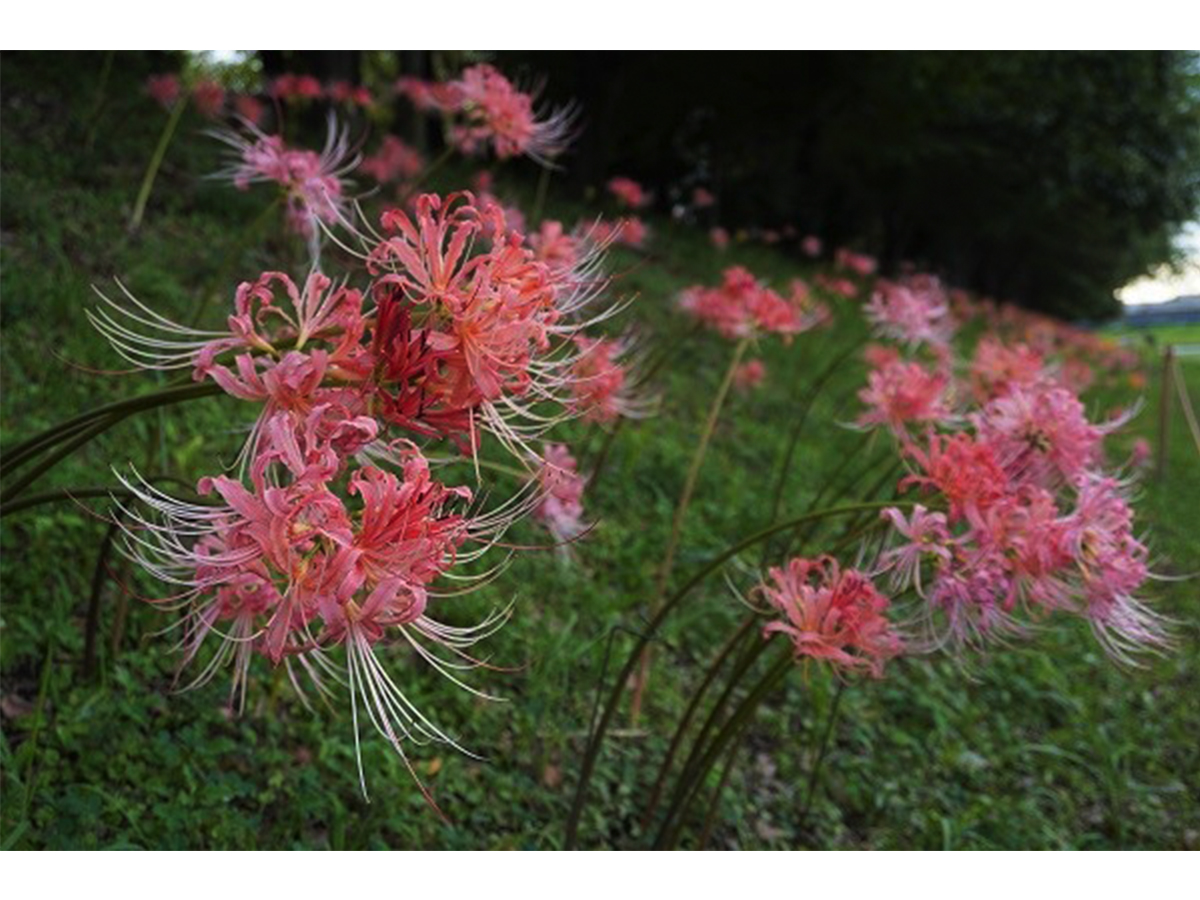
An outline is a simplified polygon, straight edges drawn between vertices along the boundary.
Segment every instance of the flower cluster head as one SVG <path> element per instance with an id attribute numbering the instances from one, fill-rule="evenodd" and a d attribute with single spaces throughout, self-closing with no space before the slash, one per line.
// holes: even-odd
<path id="1" fill-rule="evenodd" d="M 573 134 L 575 112 L 570 108 L 561 109 L 541 118 L 535 109 L 535 96 L 519 90 L 501 73 L 490 64 L 478 64 L 464 70 L 457 79 L 441 84 L 433 84 L 410 78 L 400 79 L 396 88 L 411 100 L 418 109 L 442 112 L 455 118 L 448 138 L 464 154 L 478 154 L 489 146 L 500 160 L 524 155 L 546 166 L 565 150 Z"/>
<path id="2" fill-rule="evenodd" d="M 739 265 L 725 270 L 721 285 L 714 288 L 695 286 L 686 290 L 679 299 L 680 309 L 730 339 L 744 338 L 759 334 L 776 333 L 788 338 L 817 326 L 825 319 L 821 307 L 807 306 L 807 294 L 797 300 L 789 300 L 759 282 L 750 271 Z"/>
<path id="3" fill-rule="evenodd" d="M 892 540 L 881 558 L 881 570 L 891 570 L 894 589 L 916 588 L 928 646 L 984 642 L 1001 636 L 1027 634 L 1033 624 L 1053 614 L 1075 614 L 1089 621 L 1106 648 L 1120 660 L 1131 660 L 1135 650 L 1169 645 L 1166 623 L 1134 596 L 1149 576 L 1147 548 L 1133 534 L 1133 516 L 1122 484 L 1104 473 L 1103 441 L 1128 418 L 1122 415 L 1100 424 L 1090 422 L 1075 391 L 1043 364 L 1043 357 L 1024 344 L 1006 345 L 993 334 L 982 338 L 967 371 L 971 390 L 955 385 L 947 345 L 937 372 L 901 357 L 897 351 L 875 351 L 876 368 L 860 396 L 869 408 L 860 423 L 889 425 L 901 440 L 901 452 L 910 469 L 900 487 L 919 489 L 921 503 L 907 513 L 896 507 L 885 512 Z M 896 324 L 920 322 L 921 315 L 889 321 L 908 338 L 925 326 Z M 974 396 L 975 408 L 951 416 L 947 397 L 964 403 Z"/>
<path id="4" fill-rule="evenodd" d="M 299 75 L 291 73 L 286 73 L 276 77 L 271 85 L 270 92 L 272 96 L 281 101 L 289 103 L 318 100 L 323 96 L 324 91 L 319 80 L 312 75 Z"/>
<path id="5" fill-rule="evenodd" d="M 716 196 L 709 190 L 702 186 L 697 186 L 692 193 L 692 205 L 694 209 L 703 209 L 710 208 L 716 204 Z"/>
<path id="6" fill-rule="evenodd" d="M 628 338 L 610 339 L 578 335 L 574 339 L 578 353 L 572 374 L 573 407 L 584 419 L 599 422 L 611 422 L 618 418 L 638 419 L 649 416 L 655 408 L 653 399 L 637 394 L 636 362 L 631 359 L 635 352 L 634 342 Z"/>
<path id="7" fill-rule="evenodd" d="M 590 255 L 585 269 L 552 267 L 538 257 L 497 206 L 467 194 L 419 197 L 411 213 L 396 208 L 383 214 L 378 233 L 363 236 L 362 268 L 338 284 L 317 270 L 299 284 L 282 272 L 268 272 L 239 286 L 224 330 L 201 331 L 173 323 L 127 293 L 122 302 L 108 299 L 88 316 L 122 356 L 144 369 L 187 370 L 257 411 L 235 473 L 204 478 L 197 487 L 209 504 L 183 503 L 135 477 L 123 479 L 139 502 L 124 517 L 127 553 L 176 591 L 161 603 L 184 612 L 184 660 L 216 644 L 197 681 L 204 682 L 227 663 L 234 666 L 234 694 L 244 696 L 248 670 L 256 657 L 312 677 L 325 692 L 329 674 L 349 687 L 355 705 L 400 753 L 406 741 L 452 741 L 411 705 L 375 653 L 382 644 L 400 640 L 460 685 L 456 671 L 476 665 L 468 649 L 502 623 L 504 612 L 471 629 L 443 623 L 433 615 L 451 605 L 441 583 L 473 579 L 461 572 L 521 517 L 536 513 L 563 542 L 582 534 L 581 480 L 565 447 L 530 445 L 555 423 L 571 416 L 637 413 L 620 357 L 623 344 L 585 339 L 582 330 L 607 317 L 588 310 L 606 285 Z M 472 459 L 489 434 L 535 477 L 496 509 L 480 510 L 473 489 L 434 478 L 424 450 L 416 444 L 446 439 Z M 344 672 L 330 661 L 335 647 L 346 656 Z"/>
<path id="8" fill-rule="evenodd" d="M 859 397 L 869 409 L 858 418 L 858 424 L 864 426 L 885 425 L 897 436 L 904 439 L 912 426 L 924 426 L 950 420 L 952 413 L 949 396 L 951 378 L 946 372 L 933 371 L 917 361 L 906 361 L 897 357 L 882 362 L 868 374 L 868 386 L 859 392 Z"/>
<path id="9" fill-rule="evenodd" d="M 765 379 L 767 372 L 766 366 L 761 359 L 755 358 L 739 364 L 734 373 L 733 384 L 738 390 L 745 391 L 753 390 L 761 386 Z"/>
<path id="10" fill-rule="evenodd" d="M 348 81 L 341 80 L 331 83 L 326 90 L 326 96 L 332 102 L 353 107 L 370 107 L 373 103 L 373 97 L 369 89 L 360 85 L 355 85 Z"/>
<path id="11" fill-rule="evenodd" d="M 611 179 L 607 184 L 607 189 L 618 201 L 623 206 L 632 210 L 644 208 L 651 202 L 652 197 L 639 183 L 630 178 L 623 176 L 618 176 Z"/>
<path id="12" fill-rule="evenodd" d="M 616 244 L 636 249 L 644 248 L 650 233 L 649 226 L 638 216 L 629 216 L 614 222 L 598 222 L 591 230 L 590 239 L 602 245 Z"/>
<path id="13" fill-rule="evenodd" d="M 730 236 L 728 230 L 722 227 L 717 226 L 710 229 L 709 236 L 710 242 L 714 248 L 722 252 L 728 248 L 730 241 Z"/>
<path id="14" fill-rule="evenodd" d="M 912 347 L 923 345 L 936 349 L 946 347 L 953 335 L 953 326 L 947 297 L 936 277 L 920 275 L 908 278 L 901 282 L 880 281 L 871 300 L 865 308 L 865 315 L 879 334 Z"/>
<path id="15" fill-rule="evenodd" d="M 878 265 L 876 259 L 869 255 L 857 253 L 845 248 L 839 248 L 835 254 L 835 265 L 839 268 L 849 271 L 861 277 L 871 276 L 876 270 Z"/>
<path id="16" fill-rule="evenodd" d="M 764 637 L 782 633 L 793 643 L 796 658 L 809 657 L 826 661 L 846 672 L 865 672 L 875 677 L 882 677 L 884 663 L 904 651 L 904 643 L 887 618 L 890 601 L 877 590 L 867 576 L 854 569 L 842 569 L 833 557 L 823 556 L 816 559 L 794 558 L 786 566 L 770 568 L 768 579 L 756 588 L 754 594 L 762 598 L 781 617 L 764 627 Z"/>
<path id="17" fill-rule="evenodd" d="M 192 100 L 196 108 L 203 117 L 210 119 L 216 119 L 221 115 L 225 104 L 226 92 L 222 85 L 212 79 L 202 79 L 192 86 Z"/>
<path id="18" fill-rule="evenodd" d="M 292 231 L 312 241 L 316 241 L 322 227 L 331 227 L 347 221 L 349 211 L 348 184 L 344 178 L 358 163 L 358 157 L 350 148 L 348 133 L 339 128 L 332 115 L 329 120 L 326 142 L 322 152 L 289 147 L 279 135 L 267 135 L 247 120 L 241 131 L 223 130 L 211 133 L 234 150 L 235 157 L 231 165 L 215 175 L 231 182 L 242 191 L 254 183 L 273 182 L 282 189 L 286 208 L 286 219 Z"/>
<path id="19" fill-rule="evenodd" d="M 569 556 L 570 545 L 590 528 L 582 520 L 583 512 L 582 497 L 586 484 L 586 478 L 577 472 L 577 462 L 564 444 L 550 444 L 543 446 L 543 464 L 535 476 L 540 489 L 541 500 L 533 510 L 533 517 L 547 528 L 556 542 L 558 551 Z"/>
<path id="20" fill-rule="evenodd" d="M 806 235 L 801 242 L 801 248 L 803 253 L 810 258 L 815 258 L 821 255 L 823 247 L 823 243 L 819 237 L 814 235 Z"/>
<path id="21" fill-rule="evenodd" d="M 425 161 L 419 152 L 394 135 L 386 135 L 376 153 L 363 159 L 359 167 L 365 173 L 381 184 L 406 181 L 417 176 L 425 166 Z"/>
<path id="22" fill-rule="evenodd" d="M 178 76 L 173 73 L 151 75 L 146 82 L 146 92 L 152 99 L 165 109 L 171 109 L 182 95 L 182 85 Z"/>

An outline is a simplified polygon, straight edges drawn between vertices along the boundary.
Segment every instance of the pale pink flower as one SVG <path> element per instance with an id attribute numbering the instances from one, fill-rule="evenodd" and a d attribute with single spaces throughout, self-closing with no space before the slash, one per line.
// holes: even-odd
<path id="1" fill-rule="evenodd" d="M 678 302 L 681 309 L 730 339 L 749 336 L 757 332 L 780 334 L 788 338 L 813 326 L 816 322 L 807 318 L 797 306 L 763 285 L 745 267 L 735 266 L 725 271 L 721 285 L 715 288 L 695 286 L 684 291 Z"/>
<path id="2" fill-rule="evenodd" d="M 836 667 L 849 671 L 864 671 L 881 678 L 885 662 L 903 652 L 903 643 L 887 619 L 889 600 L 878 592 L 866 576 L 853 569 L 842 570 L 832 557 L 824 556 L 814 560 L 795 558 L 785 567 L 771 568 L 765 581 L 754 592 L 781 614 L 781 619 L 764 627 L 764 636 L 782 634 L 792 641 L 796 657 L 808 657 L 828 661 Z"/>
<path id="3" fill-rule="evenodd" d="M 815 258 L 821 255 L 823 245 L 821 239 L 814 235 L 807 235 L 801 242 L 801 248 L 804 253 L 811 258 Z"/>
<path id="4" fill-rule="evenodd" d="M 722 252 L 728 248 L 730 241 L 730 236 L 727 230 L 718 225 L 710 230 L 709 235 L 710 241 L 713 247 Z"/>
<path id="5" fill-rule="evenodd" d="M 533 511 L 534 518 L 543 524 L 551 533 L 563 550 L 587 530 L 588 526 L 583 523 L 582 495 L 586 485 L 586 479 L 578 473 L 576 461 L 565 445 L 548 443 L 543 448 L 543 464 L 536 477 L 541 490 L 541 500 Z"/>
<path id="6" fill-rule="evenodd" d="M 238 188 L 244 190 L 254 183 L 275 182 L 285 194 L 287 220 L 293 231 L 315 242 L 321 225 L 331 226 L 347 222 L 350 211 L 345 175 L 357 165 L 358 159 L 350 148 L 348 132 L 338 128 L 336 120 L 330 115 L 326 143 L 321 153 L 288 147 L 279 135 L 267 135 L 251 124 L 245 122 L 245 132 L 228 130 L 214 131 L 212 135 L 231 147 L 237 154 L 236 162 L 215 176 L 231 181 Z"/>
<path id="7" fill-rule="evenodd" d="M 945 374 L 928 370 L 919 363 L 896 360 L 871 371 L 868 376 L 868 386 L 859 392 L 859 398 L 870 409 L 859 417 L 858 423 L 863 426 L 886 425 L 899 437 L 906 437 L 910 425 L 919 424 L 927 425 L 946 421 L 951 415 L 948 397 L 949 379 Z"/>
<path id="8" fill-rule="evenodd" d="M 953 333 L 953 324 L 949 315 L 949 306 L 944 293 L 936 279 L 929 277 L 916 277 L 901 283 L 880 281 L 871 300 L 865 308 L 865 314 L 879 334 L 912 346 L 925 345 L 946 346 Z"/>
<path id="9" fill-rule="evenodd" d="M 1044 362 L 1043 357 L 1024 344 L 1008 346 L 995 337 L 988 335 L 979 340 L 970 368 L 970 377 L 976 397 L 982 402 L 1005 394 L 1013 388 L 1033 385 L 1044 377 Z"/>

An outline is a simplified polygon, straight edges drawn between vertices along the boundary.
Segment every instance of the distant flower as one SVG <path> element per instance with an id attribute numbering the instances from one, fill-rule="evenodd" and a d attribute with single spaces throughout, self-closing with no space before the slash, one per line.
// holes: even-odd
<path id="1" fill-rule="evenodd" d="M 835 254 L 835 265 L 840 268 L 846 269 L 860 276 L 864 277 L 875 273 L 877 266 L 877 262 L 875 258 L 869 255 L 856 253 L 846 248 L 839 248 Z"/>
<path id="2" fill-rule="evenodd" d="M 917 276 L 900 283 L 880 281 L 872 298 L 864 310 L 866 316 L 879 334 L 912 346 L 926 344 L 938 347 L 946 347 L 953 333 L 953 323 L 950 317 L 948 301 L 940 285 L 934 277 Z"/>
<path id="3" fill-rule="evenodd" d="M 818 322 L 803 309 L 762 284 L 745 267 L 733 266 L 724 272 L 721 284 L 714 288 L 694 286 L 685 290 L 678 301 L 680 309 L 729 338 L 739 338 L 751 336 L 757 333 L 777 333 L 789 338 L 815 326 Z"/>
<path id="4" fill-rule="evenodd" d="M 326 92 L 327 97 L 333 102 L 352 106 L 367 107 L 372 106 L 373 100 L 370 90 L 363 86 L 353 84 L 347 81 L 342 80 L 333 82 L 328 88 Z"/>
<path id="5" fill-rule="evenodd" d="M 565 445 L 549 443 L 543 447 L 543 464 L 537 475 L 542 497 L 532 515 L 550 531 L 564 553 L 569 550 L 568 546 L 589 528 L 582 521 L 583 512 L 582 497 L 587 480 L 577 472 L 576 461 Z"/>
<path id="6" fill-rule="evenodd" d="M 763 382 L 766 376 L 766 367 L 762 360 L 755 358 L 739 365 L 735 371 L 733 383 L 735 387 L 742 391 L 748 391 L 758 388 Z"/>
<path id="7" fill-rule="evenodd" d="M 605 245 L 613 243 L 637 249 L 643 247 L 649 235 L 649 228 L 639 217 L 629 217 L 621 219 L 614 223 L 610 222 L 601 222 L 592 227 L 590 236 L 594 242 Z"/>
<path id="8" fill-rule="evenodd" d="M 261 127 L 265 111 L 263 104 L 257 98 L 247 95 L 239 95 L 234 98 L 234 107 L 238 116 L 256 127 Z"/>
<path id="9" fill-rule="evenodd" d="M 152 99 L 166 109 L 173 107 L 180 97 L 182 92 L 182 87 L 178 76 L 172 73 L 166 73 L 148 77 L 146 84 L 146 91 Z"/>
<path id="10" fill-rule="evenodd" d="M 288 147 L 279 135 L 267 135 L 252 125 L 246 125 L 245 132 L 228 130 L 213 132 L 214 136 L 231 147 L 238 155 L 233 164 L 218 174 L 244 191 L 253 183 L 273 182 L 281 187 L 285 195 L 287 219 L 293 231 L 311 240 L 319 236 L 319 224 L 334 225 L 345 221 L 349 214 L 349 199 L 346 195 L 347 185 L 343 178 L 359 162 L 350 149 L 347 133 L 338 129 L 336 120 L 330 115 L 326 143 L 322 153 Z"/>
<path id="11" fill-rule="evenodd" d="M 517 89 L 507 78 L 491 65 L 479 64 L 464 70 L 458 79 L 439 85 L 412 79 L 400 79 L 396 88 L 410 98 L 419 109 L 446 113 L 456 118 L 448 136 L 452 143 L 463 153 L 475 154 L 490 146 L 497 157 L 503 159 L 521 155 L 528 156 L 545 165 L 565 150 L 572 137 L 575 113 L 569 106 L 542 117 L 534 109 L 534 96 Z"/>
<path id="12" fill-rule="evenodd" d="M 394 135 L 386 135 L 376 153 L 363 159 L 359 168 L 380 183 L 384 184 L 413 178 L 421 172 L 425 165 L 425 161 L 419 152 Z"/>
<path id="13" fill-rule="evenodd" d="M 694 189 L 692 193 L 692 204 L 695 209 L 702 209 L 712 207 L 716 202 L 716 198 L 710 191 L 700 185 Z"/>
<path id="14" fill-rule="evenodd" d="M 196 83 L 192 89 L 192 100 L 198 112 L 206 118 L 215 119 L 219 117 L 223 109 L 225 98 L 225 90 L 219 83 L 209 79 L 204 79 Z"/>
<path id="15" fill-rule="evenodd" d="M 882 677 L 884 663 L 904 651 L 903 643 L 887 619 L 889 600 L 877 591 L 867 576 L 853 569 L 842 570 L 832 557 L 825 556 L 815 559 L 794 558 L 785 566 L 769 569 L 769 578 L 754 591 L 781 615 L 781 619 L 765 626 L 764 637 L 782 633 L 792 642 L 796 656 L 826 660 L 836 667 L 848 671 L 864 671 L 875 677 Z"/>
<path id="16" fill-rule="evenodd" d="M 724 251 L 728 246 L 730 242 L 730 236 L 727 230 L 719 226 L 711 228 L 709 234 L 710 242 L 714 248 L 720 251 Z"/>
<path id="17" fill-rule="evenodd" d="M 624 176 L 618 176 L 611 179 L 607 184 L 608 191 L 614 195 L 623 206 L 630 209 L 639 209 L 648 205 L 651 199 L 650 195 L 636 181 Z"/>
<path id="18" fill-rule="evenodd" d="M 859 392 L 859 398 L 869 408 L 857 421 L 862 426 L 886 425 L 898 436 L 906 437 L 910 425 L 926 425 L 946 421 L 951 415 L 947 396 L 949 377 L 945 374 L 930 371 L 919 363 L 896 360 L 872 370 L 868 376 L 868 386 Z"/>
<path id="19" fill-rule="evenodd" d="M 808 257 L 815 258 L 820 256 L 823 247 L 821 239 L 814 235 L 808 235 L 801 241 L 801 249 Z"/>

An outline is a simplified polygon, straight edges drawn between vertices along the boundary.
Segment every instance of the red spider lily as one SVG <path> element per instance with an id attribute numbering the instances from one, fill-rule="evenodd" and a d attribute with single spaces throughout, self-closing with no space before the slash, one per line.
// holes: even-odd
<path id="1" fill-rule="evenodd" d="M 182 95 L 182 86 L 179 77 L 172 73 L 149 76 L 146 82 L 146 92 L 152 99 L 166 109 L 172 108 Z"/>
<path id="2" fill-rule="evenodd" d="M 648 205 L 652 199 L 651 195 L 639 184 L 634 180 L 624 176 L 618 176 L 611 179 L 607 184 L 608 191 L 615 196 L 621 205 L 629 209 L 640 209 Z"/>
<path id="3" fill-rule="evenodd" d="M 783 634 L 792 641 L 796 656 L 826 660 L 838 668 L 850 671 L 864 671 L 881 678 L 885 662 L 903 652 L 903 642 L 887 619 L 889 600 L 878 592 L 866 576 L 853 569 L 842 570 L 833 557 L 823 556 L 814 560 L 795 558 L 784 567 L 770 568 L 768 580 L 757 587 L 754 592 L 782 615 L 782 619 L 765 626 L 764 635 Z"/>
<path id="4" fill-rule="evenodd" d="M 193 85 L 191 93 L 193 103 L 201 115 L 209 119 L 215 119 L 219 117 L 223 109 L 226 95 L 225 89 L 218 83 L 209 79 L 203 79 Z"/>
<path id="5" fill-rule="evenodd" d="M 930 371 L 919 363 L 897 360 L 889 360 L 868 374 L 868 386 L 859 392 L 859 398 L 870 409 L 858 418 L 858 424 L 865 426 L 886 425 L 899 437 L 906 437 L 911 424 L 932 424 L 946 421 L 952 416 L 947 393 L 950 380 L 948 374 Z"/>
<path id="6" fill-rule="evenodd" d="M 733 381 L 734 386 L 742 391 L 748 391 L 760 387 L 764 381 L 767 373 L 766 367 L 762 360 L 755 358 L 739 365 L 735 371 Z"/>
<path id="7" fill-rule="evenodd" d="M 384 184 L 413 178 L 420 173 L 425 166 L 425 160 L 419 152 L 406 144 L 400 139 L 392 135 L 386 135 L 375 155 L 364 158 L 359 168 L 380 183 Z"/>

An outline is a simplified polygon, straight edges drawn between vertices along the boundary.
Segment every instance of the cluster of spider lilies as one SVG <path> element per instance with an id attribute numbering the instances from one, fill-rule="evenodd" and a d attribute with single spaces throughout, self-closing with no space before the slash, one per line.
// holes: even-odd
<path id="1" fill-rule="evenodd" d="M 457 741 L 412 703 L 387 649 L 398 642 L 458 687 L 475 693 L 476 648 L 514 612 L 508 604 L 473 626 L 455 621 L 451 599 L 493 577 L 484 556 L 510 554 L 504 534 L 525 517 L 540 522 L 565 560 L 587 544 L 589 480 L 552 429 L 574 417 L 600 423 L 615 438 L 621 421 L 655 414 L 651 369 L 634 339 L 604 333 L 630 304 L 615 296 L 603 257 L 614 241 L 639 246 L 650 238 L 644 222 L 631 217 L 574 228 L 524 213 L 492 195 L 490 178 L 446 196 L 419 190 L 435 163 L 391 134 L 364 160 L 332 117 L 323 151 L 300 148 L 263 129 L 265 103 L 369 105 L 362 89 L 283 75 L 265 98 L 232 97 L 208 82 L 191 86 L 190 97 L 207 117 L 236 113 L 236 124 L 214 132 L 233 154 L 220 176 L 239 190 L 270 183 L 312 260 L 305 275 L 266 271 L 235 286 L 225 326 L 206 330 L 170 320 L 132 290 L 104 290 L 88 316 L 118 354 L 138 367 L 181 375 L 168 390 L 74 420 L 15 449 L 14 467 L 68 451 L 129 413 L 219 392 L 243 403 L 248 435 L 232 468 L 213 467 L 189 498 L 172 493 L 118 460 L 118 525 L 126 554 L 165 587 L 150 602 L 180 617 L 180 652 L 192 686 L 228 676 L 233 704 L 244 706 L 254 658 L 285 669 L 297 690 L 349 694 L 356 746 L 368 723 L 408 764 L 411 744 Z M 1111 345 L 1049 319 L 971 298 L 924 274 L 877 280 L 873 258 L 839 249 L 833 273 L 777 290 L 740 265 L 674 299 L 679 312 L 731 342 L 731 357 L 696 446 L 654 586 L 647 593 L 650 615 L 590 733 L 567 834 L 574 843 L 597 755 L 630 686 L 634 719 L 650 686 L 652 638 L 703 578 L 755 547 L 764 551 L 757 582 L 740 593 L 749 617 L 718 653 L 678 728 L 647 810 L 648 822 L 677 774 L 657 835 L 660 846 L 675 842 L 705 779 L 768 692 L 800 660 L 820 660 L 845 678 L 880 677 L 899 655 L 1020 637 L 1055 615 L 1083 617 L 1118 660 L 1170 646 L 1169 630 L 1140 595 L 1149 576 L 1147 547 L 1137 538 L 1127 490 L 1137 459 L 1113 464 L 1103 442 L 1128 416 L 1090 421 L 1079 398 L 1095 371 L 1131 370 L 1138 362 Z M 850 346 L 810 385 L 782 461 L 770 516 L 680 585 L 674 571 L 685 518 L 729 392 L 752 390 L 770 376 L 763 362 L 746 354 L 775 336 L 798 354 L 815 353 L 810 335 L 841 318 L 865 317 L 880 343 Z M 573 109 L 547 113 L 492 66 L 477 65 L 442 83 L 402 78 L 396 92 L 444 123 L 446 152 L 555 162 L 577 129 Z M 895 444 L 883 501 L 826 489 L 802 516 L 783 519 L 782 500 L 810 403 L 837 366 L 864 354 L 869 368 L 855 428 Z M 352 198 L 355 176 L 395 190 L 395 203 L 370 220 Z M 644 208 L 653 198 L 631 178 L 614 178 L 608 188 L 626 212 Z M 174 110 L 187 94 L 172 75 L 150 80 L 148 92 Z M 729 685 L 701 729 L 690 726 L 727 665 Z M 488 477 L 497 470 L 519 477 L 520 488 L 494 503 Z M 739 694 L 755 659 L 778 650 L 778 663 Z M 337 282 L 323 271 L 320 256 L 331 248 L 348 264 Z M 821 255 L 821 241 L 811 234 L 798 241 L 805 256 Z M 697 187 L 693 206 L 708 211 L 716 198 Z M 711 236 L 720 253 L 731 239 L 718 225 Z M 812 529 L 831 520 L 846 523 L 840 534 Z M 466 469 L 474 476 L 454 482 L 441 473 Z"/>

